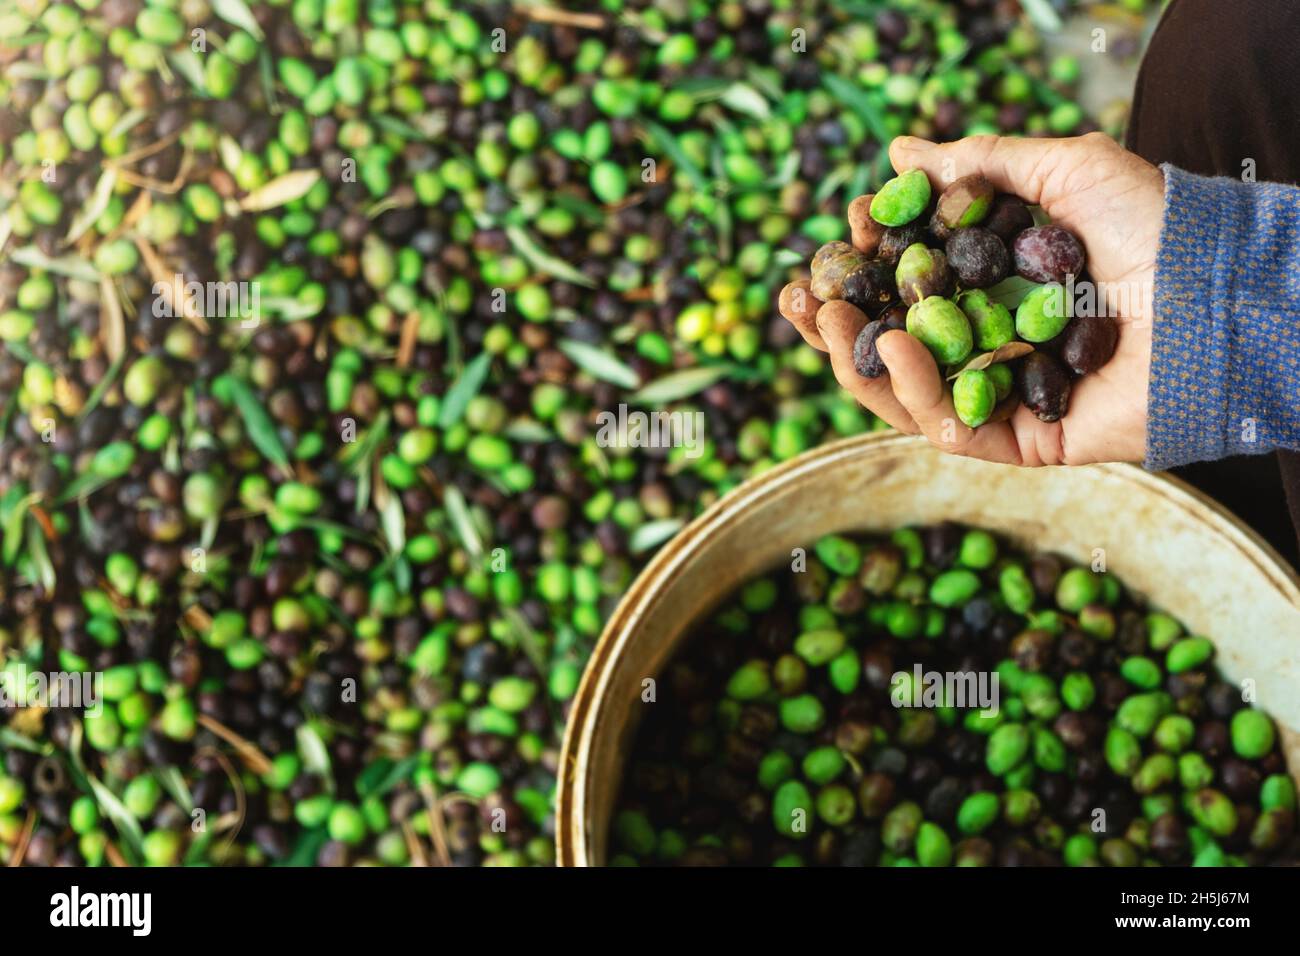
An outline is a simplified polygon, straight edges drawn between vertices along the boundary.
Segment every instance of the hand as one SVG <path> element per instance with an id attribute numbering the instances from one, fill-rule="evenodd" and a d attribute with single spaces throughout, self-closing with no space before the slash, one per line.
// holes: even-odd
<path id="1" fill-rule="evenodd" d="M 1073 382 L 1067 415 L 1055 423 L 1040 422 L 1023 404 L 1007 419 L 971 429 L 957 419 L 949 392 L 932 356 L 918 340 L 900 331 L 887 332 L 876 343 L 889 374 L 876 379 L 861 378 L 854 369 L 851 348 L 863 322 L 844 319 L 847 310 L 823 310 L 809 291 L 802 297 L 790 295 L 795 288 L 808 288 L 806 279 L 787 286 L 781 297 L 782 313 L 813 347 L 829 352 L 836 380 L 870 410 L 902 432 L 924 434 L 932 444 L 948 452 L 1021 465 L 1082 464 L 1100 461 L 1140 461 L 1144 456 L 1154 274 L 1164 201 L 1164 182 L 1159 170 L 1100 133 L 1069 139 L 1006 138 L 981 136 L 941 145 L 910 137 L 897 138 L 890 146 L 890 159 L 897 172 L 920 168 L 941 188 L 960 176 L 981 172 L 997 189 L 1041 206 L 1054 222 L 1078 234 L 1088 252 L 1088 272 L 1101 289 L 1123 290 L 1124 314 L 1115 315 L 1120 334 L 1114 356 L 1101 370 Z M 792 308 L 799 297 L 808 304 L 805 310 Z"/>

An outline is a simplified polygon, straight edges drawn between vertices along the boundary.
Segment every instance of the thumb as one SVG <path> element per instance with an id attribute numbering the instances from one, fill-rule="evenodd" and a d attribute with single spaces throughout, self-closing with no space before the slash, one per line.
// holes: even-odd
<path id="1" fill-rule="evenodd" d="M 970 137 L 945 144 L 937 144 L 915 137 L 898 137 L 890 145 L 890 161 L 898 172 L 920 168 L 942 189 L 965 175 L 982 174 L 1000 191 L 1016 195 L 1028 203 L 1047 206 L 1052 197 L 1044 195 L 1049 154 L 1060 151 L 1070 140 L 987 136 Z"/>

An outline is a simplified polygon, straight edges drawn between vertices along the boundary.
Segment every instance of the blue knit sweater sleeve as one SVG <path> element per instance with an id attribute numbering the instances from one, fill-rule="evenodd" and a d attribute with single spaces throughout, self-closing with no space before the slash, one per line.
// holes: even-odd
<path id="1" fill-rule="evenodd" d="M 1204 178 L 1165 165 L 1166 203 L 1156 270 L 1152 358 L 1148 394 L 1148 428 L 1145 467 L 1156 469 L 1239 454 L 1256 454 L 1280 448 L 1300 449 L 1300 187 L 1247 183 L 1227 178 Z"/>

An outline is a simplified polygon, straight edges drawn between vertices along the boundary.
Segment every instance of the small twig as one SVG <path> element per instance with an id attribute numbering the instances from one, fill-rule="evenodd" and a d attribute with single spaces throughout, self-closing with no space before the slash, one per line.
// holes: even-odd
<path id="1" fill-rule="evenodd" d="M 114 843 L 111 841 L 106 841 L 105 846 L 105 854 L 108 858 L 112 866 L 120 868 L 129 868 L 131 866 Z"/>
<path id="2" fill-rule="evenodd" d="M 406 315 L 401 330 L 399 346 L 396 361 L 397 366 L 402 369 L 408 368 L 412 360 L 417 344 L 417 339 L 420 321 L 420 313 L 413 311 Z"/>
<path id="3" fill-rule="evenodd" d="M 527 3 L 516 3 L 515 10 L 525 16 L 539 22 L 570 26 L 582 29 L 600 30 L 605 28 L 606 24 L 605 18 L 597 14 L 574 12 L 544 5 Z"/>
<path id="4" fill-rule="evenodd" d="M 430 781 L 426 781 L 421 784 L 420 791 L 424 800 L 430 823 L 430 836 L 434 845 L 440 865 L 445 867 L 451 865 L 451 857 L 447 841 L 445 821 L 434 784 Z"/>
<path id="5" fill-rule="evenodd" d="M 171 271 L 150 243 L 138 234 L 134 239 L 136 245 L 155 284 L 161 287 L 163 295 L 174 311 L 179 311 L 181 315 L 201 332 L 205 334 L 210 333 L 210 328 L 191 298 L 185 294 L 185 285 L 184 276 Z"/>
<path id="6" fill-rule="evenodd" d="M 7 865 L 11 867 L 19 867 L 23 861 L 33 833 L 37 817 L 35 809 L 30 808 L 21 834 Z"/>
<path id="7" fill-rule="evenodd" d="M 400 827 L 414 866 L 421 867 L 430 866 L 424 846 L 419 840 L 408 820 L 401 820 Z"/>
<path id="8" fill-rule="evenodd" d="M 229 826 L 233 822 L 233 828 L 220 851 L 220 857 L 223 859 L 240 831 L 246 819 L 246 802 L 245 793 L 241 778 L 227 757 L 215 748 L 207 747 L 197 752 L 194 759 L 203 754 L 210 754 L 217 760 L 226 774 L 235 792 L 236 804 L 233 821 L 227 821 L 224 825 Z M 214 831 L 218 833 L 227 817 L 220 817 L 214 824 Z"/>
<path id="9" fill-rule="evenodd" d="M 120 156 L 105 160 L 104 165 L 119 168 L 132 164 L 139 160 L 155 154 L 166 148 L 179 139 L 182 130 L 178 129 L 154 142 L 125 153 Z"/>
<path id="10" fill-rule="evenodd" d="M 253 744 L 207 714 L 200 714 L 197 719 L 200 724 L 233 746 L 249 768 L 259 775 L 269 773 L 272 769 L 271 761 Z"/>
<path id="11" fill-rule="evenodd" d="M 183 186 L 192 162 L 192 155 L 187 149 L 182 158 L 177 172 L 171 181 L 167 182 L 125 169 L 118 169 L 119 178 L 137 187 L 167 194 L 175 194 Z"/>

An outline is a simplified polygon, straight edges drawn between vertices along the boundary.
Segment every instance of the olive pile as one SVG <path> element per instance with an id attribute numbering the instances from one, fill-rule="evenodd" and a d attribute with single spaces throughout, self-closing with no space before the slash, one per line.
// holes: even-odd
<path id="1" fill-rule="evenodd" d="M 535 865 L 553 861 L 552 800 L 561 731 L 583 662 L 613 605 L 655 547 L 737 483 L 824 440 L 878 427 L 769 305 L 792 269 L 838 232 L 847 202 L 885 176 L 884 143 L 903 132 L 944 140 L 975 133 L 1074 134 L 1095 128 L 1074 100 L 1079 60 L 1049 56 L 1016 0 L 915 0 L 884 6 L 814 1 L 615 0 L 583 5 L 435 0 L 23 0 L 0 9 L 0 652 L 4 668 L 103 673 L 105 701 L 97 717 L 69 707 L 0 710 L 0 859 L 28 865 L 134 863 Z M 705 416 L 698 451 L 600 445 L 596 417 L 621 405 Z M 175 278 L 261 290 L 254 314 L 163 301 Z M 193 810 L 206 810 L 207 831 L 191 828 Z"/>
<path id="2" fill-rule="evenodd" d="M 954 407 L 960 420 L 972 428 L 1010 414 L 1021 401 L 1043 422 L 1058 421 L 1067 411 L 1072 378 L 1094 372 L 1110 360 L 1119 338 L 1115 321 L 1105 313 L 1074 315 L 1071 298 L 1077 282 L 1085 281 L 1086 252 L 1077 237 L 1058 225 L 1036 224 L 1029 208 L 1018 197 L 997 193 L 985 177 L 973 174 L 953 181 L 932 204 L 932 186 L 923 170 L 910 170 L 884 184 L 877 194 L 860 197 L 848 206 L 852 242 L 834 240 L 823 245 L 812 257 L 810 295 L 821 302 L 841 301 L 860 311 L 865 322 L 854 345 L 854 367 L 861 376 L 875 379 L 887 371 L 875 347 L 882 333 L 900 328 L 922 341 L 952 381 Z M 1020 298 L 1013 316 L 1004 300 Z M 1025 282 L 1001 283 L 1014 275 Z"/>
<path id="3" fill-rule="evenodd" d="M 808 552 L 806 568 L 755 578 L 693 635 L 665 672 L 634 743 L 612 827 L 613 863 L 629 865 L 1089 866 L 1282 864 L 1300 861 L 1295 792 L 1272 721 L 1215 671 L 1213 644 L 1165 613 L 1143 609 L 1114 576 L 1069 564 L 1050 554 L 1019 555 L 986 531 L 947 524 L 898 530 L 887 538 L 824 537 Z M 976 677 L 944 685 L 939 677 Z"/>

